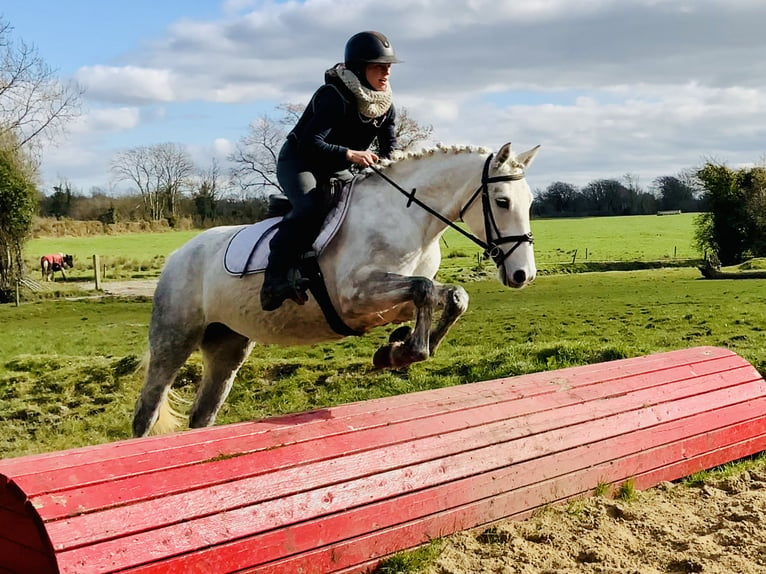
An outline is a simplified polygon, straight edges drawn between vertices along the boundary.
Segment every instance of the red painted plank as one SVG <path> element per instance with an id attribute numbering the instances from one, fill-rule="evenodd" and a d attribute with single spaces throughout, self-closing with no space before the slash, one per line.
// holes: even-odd
<path id="1" fill-rule="evenodd" d="M 4 539 L 10 542 L 24 545 L 42 552 L 48 551 L 49 547 L 41 538 L 39 523 L 34 520 L 31 515 L 31 509 L 24 514 L 16 513 L 0 507 L 0 539 Z"/>
<path id="2" fill-rule="evenodd" d="M 661 465 L 709 448 L 709 443 L 719 444 L 766 432 L 766 417 L 738 424 L 686 444 L 685 428 L 691 426 L 707 428 L 716 416 L 731 414 L 725 413 L 704 413 L 694 418 L 667 424 L 662 436 L 671 443 L 661 449 L 651 449 L 654 443 L 653 428 L 635 432 L 633 436 L 621 435 L 594 445 L 580 446 L 562 453 L 555 453 L 480 475 L 475 475 L 426 490 L 421 490 L 336 514 L 332 516 L 299 524 L 191 554 L 168 563 L 158 563 L 156 567 L 169 574 L 187 572 L 203 572 L 214 562 L 223 570 L 234 570 L 283 556 L 288 548 L 290 552 L 302 552 L 378 529 L 417 519 L 444 509 L 462 505 L 548 480 L 557 479 L 570 483 L 575 472 L 600 464 L 611 463 L 608 474 L 598 480 L 618 481 L 631 476 L 630 469 L 613 461 L 622 457 L 641 456 L 641 465 Z M 756 405 L 746 404 L 740 416 L 764 413 L 766 398 Z M 577 492 L 591 490 L 596 483 L 590 482 Z M 151 572 L 154 566 L 136 570 L 140 572 Z M 536 500 L 532 506 L 540 506 L 546 500 Z M 634 453 L 644 447 L 650 454 Z M 737 405 L 728 410 L 741 409 Z"/>
<path id="3" fill-rule="evenodd" d="M 468 475 L 491 470 L 526 460 L 534 460 L 539 465 L 539 456 L 547 452 L 555 453 L 588 442 L 602 441 L 611 436 L 621 436 L 620 427 L 611 419 L 601 419 L 589 422 L 573 434 L 566 429 L 544 433 L 541 440 L 534 441 L 528 436 L 511 443 L 495 445 L 472 451 L 329 486 L 307 492 L 294 494 L 194 520 L 129 536 L 131 548 L 140 548 L 140 552 L 133 551 L 129 558 L 137 561 L 145 558 L 141 553 L 153 556 L 161 554 L 165 540 L 173 540 L 177 551 L 188 551 L 308 519 L 324 514 L 346 510 L 353 507 L 442 483 L 451 483 L 450 488 L 454 490 L 454 482 Z M 628 428 L 653 428 L 657 423 L 656 414 L 649 408 L 633 413 Z M 101 544 L 101 551 L 106 555 L 118 554 L 125 541 Z M 79 528 L 68 521 L 48 526 L 53 540 L 57 539 L 52 531 L 64 525 L 77 532 Z M 591 461 L 581 455 L 576 458 L 579 464 L 589 465 Z M 603 450 L 599 445 L 590 455 L 597 455 Z M 551 463 L 558 466 L 562 462 L 557 459 Z M 746 394 L 736 399 L 748 399 Z M 700 401 L 697 396 L 688 400 Z"/>
<path id="4" fill-rule="evenodd" d="M 527 500 L 552 500 L 559 492 L 559 484 L 538 484 L 531 488 L 528 493 L 507 493 L 499 497 L 483 500 L 462 508 L 453 509 L 387 530 L 372 532 L 366 536 L 291 557 L 265 565 L 242 569 L 240 573 L 282 574 L 298 572 L 305 574 L 325 574 L 338 571 L 354 572 L 356 565 L 373 562 L 402 549 L 403 541 L 418 541 L 414 546 L 451 533 L 472 528 L 511 516 L 514 509 L 522 508 Z M 585 470 L 578 478 L 583 482 L 592 483 L 598 480 L 602 469 Z M 760 437 L 758 442 L 741 449 L 731 449 L 729 455 L 766 447 L 766 439 Z M 675 472 L 669 472 L 666 476 L 681 477 L 680 472 L 687 472 L 690 465 L 684 465 L 686 470 L 679 467 Z M 525 517 L 529 512 L 525 510 L 517 515 Z M 571 493 L 575 496 L 580 493 Z"/>
<path id="5" fill-rule="evenodd" d="M 657 402 L 657 393 L 652 389 L 624 395 L 595 403 L 580 403 L 558 410 L 553 422 L 547 412 L 519 416 L 490 424 L 426 438 L 418 441 L 382 447 L 305 466 L 288 468 L 281 471 L 245 479 L 230 466 L 239 459 L 212 464 L 229 469 L 228 477 L 237 476 L 236 493 L 225 483 L 167 497 L 163 509 L 153 509 L 153 500 L 135 504 L 128 508 L 118 508 L 81 516 L 49 525 L 48 529 L 58 549 L 95 541 L 97 536 L 121 536 L 128 524 L 133 532 L 186 520 L 270 498 L 292 494 L 297 483 L 307 489 L 342 480 L 438 457 L 444 457 L 456 452 L 498 443 L 522 436 L 528 441 L 531 434 L 611 415 L 610 425 L 615 425 L 614 412 L 633 411 L 638 404 L 644 407 L 640 414 L 650 424 L 682 414 L 687 407 L 705 411 L 712 405 L 722 405 L 764 395 L 763 380 L 732 387 L 719 388 L 720 382 L 716 375 L 674 386 L 661 395 L 664 403 L 657 404 L 650 411 L 644 408 Z M 53 515 L 56 503 L 64 503 L 83 514 L 92 508 L 99 509 L 101 505 L 89 506 L 94 497 L 69 497 L 64 501 L 41 496 L 35 500 L 46 516 Z M 699 393 L 710 388 L 716 389 L 701 397 L 689 393 Z M 349 449 L 346 441 L 338 449 L 339 455 Z M 635 423 L 631 417 L 624 424 L 629 430 Z M 155 492 L 155 484 L 144 484 L 143 488 Z M 180 489 L 189 477 L 178 477 Z M 277 456 L 281 448 L 266 454 Z M 115 485 L 115 492 L 124 492 L 123 488 Z M 612 427 L 611 432 L 620 432 L 620 427 Z M 303 478 L 309 473 L 313 479 Z M 582 433 L 577 440 L 584 440 Z M 541 451 L 547 445 L 539 445 Z"/>
<path id="6" fill-rule="evenodd" d="M 365 536 L 276 561 L 270 564 L 243 569 L 239 572 L 263 574 L 285 574 L 291 572 L 300 572 L 304 574 L 325 574 L 342 570 L 351 571 L 361 563 L 370 563 L 401 550 L 403 541 L 417 541 L 412 547 L 451 533 L 476 527 L 509 517 L 523 518 L 529 515 L 529 501 L 550 501 L 563 500 L 583 493 L 567 487 L 568 483 L 537 483 L 524 493 L 512 492 L 496 497 L 479 501 L 466 507 L 456 508 L 390 529 L 373 532 Z M 766 448 L 766 437 L 761 436 L 743 445 L 737 445 L 724 449 L 715 456 L 704 456 L 697 460 L 681 461 L 654 475 L 660 480 L 671 480 L 685 476 L 710 464 L 716 465 Z M 601 479 L 605 468 L 586 469 L 574 477 L 576 484 L 594 484 Z"/>
<path id="7" fill-rule="evenodd" d="M 112 506 L 229 482 L 231 476 L 237 476 L 238 480 L 262 474 L 266 471 L 290 467 L 372 449 L 380 453 L 383 447 L 480 425 L 505 420 L 524 415 L 517 424 L 531 433 L 533 424 L 542 429 L 551 428 L 550 416 L 546 412 L 555 406 L 576 404 L 617 394 L 621 396 L 597 402 L 585 409 L 576 406 L 575 419 L 566 418 L 570 410 L 558 408 L 555 425 L 573 424 L 585 416 L 590 418 L 614 412 L 621 406 L 625 409 L 635 408 L 635 404 L 648 405 L 655 401 L 657 393 L 653 388 L 628 395 L 629 387 L 624 385 L 607 394 L 603 391 L 609 385 L 592 387 L 576 393 L 557 393 L 548 397 L 548 404 L 538 405 L 539 397 L 518 400 L 513 403 L 490 404 L 480 410 L 462 411 L 436 419 L 432 418 L 419 425 L 392 425 L 354 433 L 337 440 L 295 444 L 282 448 L 207 464 L 204 471 L 190 475 L 187 468 L 169 470 L 156 477 L 142 476 L 120 481 L 112 481 L 108 490 L 98 485 L 68 491 L 65 497 L 58 493 L 49 496 L 43 495 L 36 499 L 46 520 L 59 518 L 74 513 L 80 514 Z M 728 373 L 728 379 L 722 383 L 719 374 L 685 381 L 673 387 L 674 394 L 664 393 L 663 400 L 674 400 L 686 394 L 704 392 L 710 388 L 719 388 L 724 384 L 734 385 L 750 376 L 749 369 L 739 369 Z M 479 429 L 470 435 L 481 444 L 485 444 L 487 431 Z M 536 420 L 523 413 L 534 412 L 536 404 L 540 415 Z M 469 438 L 460 437 L 461 445 Z"/>
<path id="8" fill-rule="evenodd" d="M 395 552 L 436 530 L 491 521 L 498 511 L 518 517 L 543 502 L 590 490 L 598 480 L 594 472 L 607 473 L 613 483 L 632 475 L 649 482 L 704 464 L 721 464 L 737 453 L 764 449 L 766 385 L 752 366 L 729 350 L 700 348 L 369 401 L 272 420 L 216 428 L 0 462 L 0 475 L 6 473 L 32 498 L 45 518 L 72 516 L 45 525 L 55 543 L 64 572 L 109 571 L 136 567 L 135 571 L 208 572 L 255 566 L 252 571 L 294 572 L 296 568 L 351 572 L 392 548 Z M 213 462 L 212 456 L 244 452 L 248 454 Z M 10 545 L 0 517 L 0 538 Z M 8 508 L 0 487 L 0 509 Z M 169 554 L 187 553 L 168 561 Z"/>
<path id="9" fill-rule="evenodd" d="M 0 538 L 0 571 L 6 569 L 10 572 L 28 574 L 37 574 L 56 573 L 57 571 L 55 564 L 51 562 L 51 555 L 47 555 L 23 545 L 16 544 L 4 539 Z"/>
<path id="10" fill-rule="evenodd" d="M 703 368 L 706 363 L 714 364 L 722 358 L 742 367 L 749 364 L 729 350 L 713 347 L 700 347 L 692 349 L 662 353 L 647 356 L 539 373 L 420 392 L 402 396 L 389 397 L 270 419 L 265 421 L 194 430 L 170 436 L 128 440 L 115 443 L 71 450 L 65 459 L 54 453 L 21 457 L 0 462 L 0 471 L 17 477 L 91 463 L 102 465 L 109 461 L 118 461 L 135 454 L 141 457 L 164 454 L 176 448 L 207 445 L 218 440 L 235 439 L 249 434 L 273 432 L 277 430 L 293 431 L 299 423 L 301 432 L 327 420 L 399 409 L 407 409 L 421 402 L 436 402 L 480 394 L 496 387 L 507 390 L 522 391 L 526 388 L 558 382 L 560 386 L 577 386 L 604 382 L 637 374 L 654 372 L 700 362 L 695 368 Z M 218 452 L 203 454 L 196 462 L 215 456 Z M 548 386 L 546 392 L 554 392 L 556 387 Z M 187 449 L 188 453 L 198 449 Z M 162 458 L 155 458 L 159 464 Z"/>
<path id="11" fill-rule="evenodd" d="M 107 460 L 98 459 L 90 465 L 86 465 L 75 474 L 70 463 L 65 472 L 44 474 L 41 469 L 29 468 L 28 472 L 34 471 L 34 482 L 24 483 L 25 490 L 30 493 L 63 488 L 66 479 L 80 486 L 100 480 L 112 480 L 120 475 L 120 466 L 125 467 L 127 474 L 135 474 L 143 466 L 149 471 L 159 468 L 163 469 L 182 463 L 197 463 L 227 453 L 242 453 L 261 448 L 270 448 L 275 444 L 287 444 L 296 440 L 325 437 L 334 432 L 326 427 L 333 425 L 341 432 L 348 432 L 350 428 L 356 429 L 365 428 L 365 420 L 347 420 L 351 417 L 344 413 L 351 407 L 339 407 L 333 420 L 321 420 L 314 424 L 271 429 L 260 435 L 246 437 L 239 435 L 231 438 L 224 444 L 215 444 L 219 441 L 210 441 L 193 449 L 185 448 L 179 451 L 186 460 L 176 461 L 168 448 L 157 452 L 142 452 L 132 457 L 123 456 L 107 466 Z M 373 423 L 379 425 L 381 420 L 391 422 L 404 415 L 401 421 L 428 415 L 434 404 L 441 410 L 445 410 L 450 403 L 428 401 L 400 404 L 396 413 L 390 406 L 379 405 L 385 412 L 375 411 Z M 553 393 L 557 388 L 549 384 L 552 377 L 561 384 L 567 379 L 566 385 L 579 385 L 604 382 L 604 367 L 585 366 L 557 372 L 564 373 L 571 370 L 578 380 L 572 381 L 561 375 L 544 373 L 543 387 L 534 393 Z M 478 397 L 481 402 L 475 404 L 508 400 L 509 391 L 516 396 L 522 396 L 505 382 L 519 381 L 519 387 L 529 386 L 528 376 L 491 382 L 492 388 L 481 389 L 477 388 L 467 396 L 473 401 Z M 644 373 L 650 384 L 660 384 L 656 373 Z M 741 366 L 744 360 L 734 355 L 724 358 Z M 459 398 L 463 403 L 458 408 L 470 407 L 465 395 L 450 400 L 455 401 Z M 355 419 L 369 418 L 370 412 L 363 412 Z M 379 401 L 402 403 L 398 397 Z M 17 480 L 21 479 L 20 469 L 14 469 Z M 65 459 L 75 462 L 77 452 Z M 621 373 L 624 377 L 628 369 L 623 368 Z M 720 365 L 718 369 L 727 369 L 727 365 Z M 681 374 L 689 377 L 688 369 Z M 246 442 L 254 439 L 255 443 L 251 445 Z M 475 383 L 480 386 L 488 386 L 483 383 Z M 300 432 L 302 437 L 293 437 Z M 410 401 L 416 401 L 417 397 L 412 397 Z M 380 414 L 386 415 L 384 420 Z M 104 447 L 107 452 L 112 450 Z"/>

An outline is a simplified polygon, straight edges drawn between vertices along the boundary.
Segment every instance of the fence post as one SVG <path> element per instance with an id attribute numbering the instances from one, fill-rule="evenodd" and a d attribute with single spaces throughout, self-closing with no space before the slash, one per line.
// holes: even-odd
<path id="1" fill-rule="evenodd" d="M 100 292 L 101 288 L 101 273 L 99 260 L 99 256 L 95 253 L 93 256 L 93 263 L 95 286 L 95 290 Z"/>

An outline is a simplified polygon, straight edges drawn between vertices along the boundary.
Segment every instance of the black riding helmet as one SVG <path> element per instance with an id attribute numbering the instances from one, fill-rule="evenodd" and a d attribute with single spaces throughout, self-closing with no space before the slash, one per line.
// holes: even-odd
<path id="1" fill-rule="evenodd" d="M 346 42 L 344 62 L 347 68 L 352 69 L 357 69 L 371 63 L 400 63 L 388 39 L 381 33 L 373 31 L 366 31 L 355 34 Z"/>

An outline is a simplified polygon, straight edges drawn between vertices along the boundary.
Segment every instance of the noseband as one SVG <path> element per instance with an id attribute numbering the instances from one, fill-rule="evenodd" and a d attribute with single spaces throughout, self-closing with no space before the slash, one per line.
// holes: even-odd
<path id="1" fill-rule="evenodd" d="M 369 167 L 408 198 L 407 207 L 414 203 L 482 248 L 486 257 L 490 257 L 498 267 L 523 243 L 533 243 L 534 239 L 531 232 L 520 235 L 501 236 L 491 206 L 488 185 L 494 183 L 520 180 L 524 178 L 524 173 L 489 177 L 489 166 L 494 154 L 490 154 L 487 158 L 483 167 L 481 184 L 460 211 L 460 220 L 481 193 L 486 242 L 456 225 L 446 217 L 436 211 L 415 197 L 416 189 L 408 192 L 391 179 L 375 166 Z M 502 250 L 501 245 L 516 242 L 510 250 L 506 252 Z"/>

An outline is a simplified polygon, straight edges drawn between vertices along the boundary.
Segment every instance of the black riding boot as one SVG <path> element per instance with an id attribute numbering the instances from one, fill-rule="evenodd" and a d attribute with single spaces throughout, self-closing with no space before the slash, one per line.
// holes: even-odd
<path id="1" fill-rule="evenodd" d="M 277 310 L 286 299 L 290 299 L 299 304 L 305 303 L 308 298 L 306 292 L 309 283 L 308 279 L 302 278 L 296 270 L 301 255 L 310 249 L 320 230 L 325 216 L 325 191 L 315 188 L 302 196 L 299 200 L 291 199 L 293 208 L 281 221 L 275 235 L 271 240 L 269 260 L 261 292 L 261 306 L 264 311 Z"/>
<path id="2" fill-rule="evenodd" d="M 285 300 L 289 299 L 301 305 L 305 303 L 308 299 L 306 294 L 307 280 L 300 277 L 295 269 L 272 268 L 270 265 L 265 271 L 264 280 L 260 294 L 261 308 L 265 311 L 272 311 L 278 309 Z"/>
<path id="3" fill-rule="evenodd" d="M 308 279 L 302 279 L 296 269 L 299 258 L 303 249 L 301 233 L 297 231 L 301 226 L 301 221 L 289 215 L 284 218 L 270 244 L 270 251 L 268 263 L 260 295 L 261 308 L 265 311 L 272 311 L 278 309 L 285 300 L 289 299 L 301 305 L 305 303 L 308 299 L 306 292 L 308 285 Z"/>

